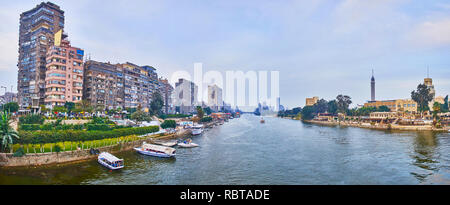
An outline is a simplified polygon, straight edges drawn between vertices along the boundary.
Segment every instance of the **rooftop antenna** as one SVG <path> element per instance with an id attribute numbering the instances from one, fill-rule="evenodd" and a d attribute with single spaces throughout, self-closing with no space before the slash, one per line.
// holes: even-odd
<path id="1" fill-rule="evenodd" d="M 427 66 L 427 78 L 429 78 L 429 66 Z"/>

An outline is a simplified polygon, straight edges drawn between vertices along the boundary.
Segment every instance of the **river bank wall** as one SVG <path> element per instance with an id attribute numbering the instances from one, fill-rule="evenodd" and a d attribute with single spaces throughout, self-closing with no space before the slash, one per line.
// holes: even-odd
<path id="1" fill-rule="evenodd" d="M 98 155 L 92 154 L 90 153 L 90 149 L 86 149 L 82 150 L 78 150 L 68 151 L 56 153 L 57 152 L 39 153 L 29 153 L 23 156 L 19 157 L 14 157 L 12 153 L 0 153 L 0 167 L 28 167 L 46 165 L 59 164 L 66 163 L 96 159 Z M 190 135 L 190 130 L 182 130 L 176 133 L 168 135 L 160 136 L 155 135 L 138 140 L 129 142 L 119 142 L 113 145 L 97 148 L 100 152 L 104 152 L 115 153 L 132 150 L 134 147 L 138 147 L 144 142 L 150 142 L 155 139 L 174 139 Z"/>
<path id="2" fill-rule="evenodd" d="M 436 128 L 431 125 L 423 125 L 419 126 L 409 125 L 385 124 L 377 124 L 373 125 L 369 123 L 349 122 L 346 121 L 340 122 L 318 121 L 310 120 L 303 120 L 303 122 L 322 125 L 335 126 L 345 126 L 363 128 L 369 129 L 388 130 L 394 130 L 415 131 L 445 131 L 447 132 L 449 128 L 446 127 L 442 128 Z"/>

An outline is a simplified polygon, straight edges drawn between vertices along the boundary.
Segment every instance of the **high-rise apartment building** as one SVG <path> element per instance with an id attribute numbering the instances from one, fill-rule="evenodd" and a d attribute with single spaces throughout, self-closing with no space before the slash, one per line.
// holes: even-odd
<path id="1" fill-rule="evenodd" d="M 215 84 L 213 85 L 208 85 L 208 105 L 211 109 L 215 111 L 219 111 L 222 110 L 223 106 L 223 100 L 222 89 L 216 85 Z"/>
<path id="2" fill-rule="evenodd" d="M 46 60 L 45 85 L 45 104 L 47 108 L 52 108 L 55 106 L 61 106 L 65 104 L 65 102 L 78 102 L 82 100 L 83 88 L 83 64 L 84 50 L 72 46 L 68 40 L 66 35 L 60 30 L 54 35 L 55 43 L 48 48 Z"/>
<path id="3" fill-rule="evenodd" d="M 140 66 L 127 62 L 123 64 L 117 64 L 123 69 L 124 79 L 124 106 L 127 108 L 136 108 L 140 106 L 147 111 L 150 107 L 150 105 L 153 92 L 155 91 L 158 85 L 158 80 L 156 72 L 156 69 L 150 66 Z"/>
<path id="4" fill-rule="evenodd" d="M 174 89 L 170 84 L 167 79 L 165 79 L 159 78 L 159 85 L 158 89 L 161 94 L 164 101 L 164 106 L 163 110 L 165 114 L 169 114 L 173 113 L 172 97 L 172 93 Z"/>
<path id="5" fill-rule="evenodd" d="M 19 40 L 18 77 L 18 102 L 21 108 L 29 108 L 38 109 L 40 105 L 44 104 L 45 93 L 46 60 L 47 50 L 54 42 L 54 34 L 64 28 L 64 11 L 61 10 L 59 6 L 49 2 L 43 2 L 31 10 L 24 12 L 20 15 Z"/>
<path id="6" fill-rule="evenodd" d="M 106 109 L 111 109 L 124 108 L 124 80 L 122 67 L 108 63 L 104 63 L 91 60 L 87 60 L 84 66 L 84 80 L 83 99 L 87 100 L 91 105 L 96 106 L 102 106 Z"/>
<path id="7" fill-rule="evenodd" d="M 195 108 L 198 104 L 197 100 L 198 86 L 196 85 L 192 82 L 185 79 L 179 79 L 179 81 L 175 83 L 174 96 L 174 105 L 176 106 L 176 110 L 177 112 L 185 114 L 186 113 L 190 113 L 194 112 Z"/>

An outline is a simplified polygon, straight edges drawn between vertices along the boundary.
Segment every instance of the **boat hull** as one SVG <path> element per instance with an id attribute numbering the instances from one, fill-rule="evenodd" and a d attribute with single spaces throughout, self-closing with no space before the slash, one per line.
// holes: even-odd
<path id="1" fill-rule="evenodd" d="M 188 144 L 182 143 L 178 143 L 178 145 L 179 147 L 188 148 L 198 147 L 200 145 L 193 143 Z"/>
<path id="2" fill-rule="evenodd" d="M 192 129 L 192 135 L 198 135 L 202 134 L 203 130 L 201 129 Z"/>
<path id="3" fill-rule="evenodd" d="M 116 167 L 114 167 L 99 159 L 98 158 L 98 162 L 103 166 L 109 169 L 114 170 L 122 169 L 124 166 Z"/>
<path id="4" fill-rule="evenodd" d="M 162 158 L 166 158 L 175 157 L 176 154 L 169 155 L 169 154 L 162 153 L 150 151 L 144 151 L 140 149 L 142 148 L 133 148 L 140 154 L 141 154 L 149 156 L 153 156 Z"/>

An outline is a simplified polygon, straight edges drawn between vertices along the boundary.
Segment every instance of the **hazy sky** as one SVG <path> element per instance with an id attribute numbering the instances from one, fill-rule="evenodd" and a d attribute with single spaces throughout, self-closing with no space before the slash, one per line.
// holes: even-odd
<path id="1" fill-rule="evenodd" d="M 425 78 L 428 66 L 438 95 L 448 95 L 450 90 L 450 1 L 396 0 L 353 0 L 331 1 L 319 0 L 291 1 L 234 1 L 230 0 L 218 1 L 115 1 L 109 0 L 99 1 L 91 0 L 63 1 L 51 1 L 57 4 L 65 11 L 65 29 L 73 46 L 82 47 L 93 60 L 116 63 L 129 61 L 139 65 L 153 65 L 159 74 L 167 78 L 175 70 L 193 71 L 194 62 L 203 62 L 203 70 L 278 70 L 280 74 L 280 88 L 281 104 L 289 107 L 304 106 L 306 97 L 315 96 L 329 100 L 342 93 L 351 96 L 355 104 L 362 104 L 370 98 L 370 85 L 371 69 L 375 69 L 377 99 L 383 100 L 410 97 L 410 92 Z M 19 0 L 1 0 L 0 15 L 0 84 L 16 90 L 17 84 L 18 34 L 20 13 L 34 8 L 41 1 Z"/>

